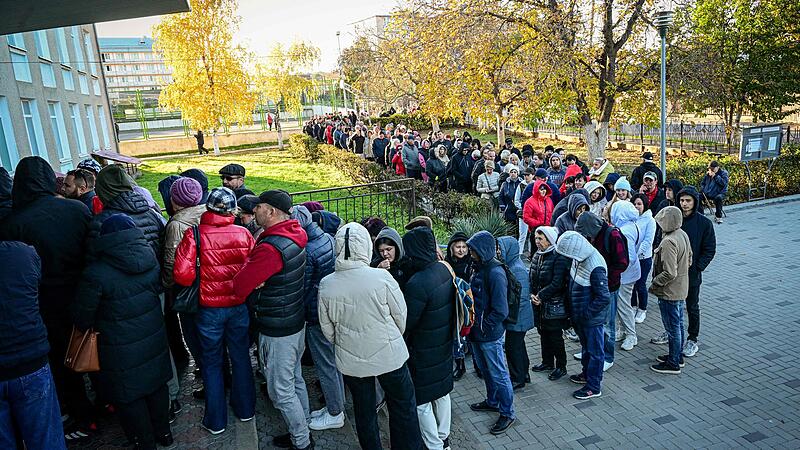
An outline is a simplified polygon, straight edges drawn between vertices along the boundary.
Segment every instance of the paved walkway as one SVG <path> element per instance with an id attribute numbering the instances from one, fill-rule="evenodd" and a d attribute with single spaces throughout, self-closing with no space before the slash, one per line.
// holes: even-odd
<path id="1" fill-rule="evenodd" d="M 662 331 L 656 302 L 651 299 L 650 314 L 639 327 L 639 345 L 631 352 L 618 351 L 615 366 L 605 375 L 602 398 L 580 402 L 569 396 L 577 386 L 564 379 L 552 383 L 543 375 L 531 373 L 532 383 L 514 396 L 518 420 L 505 436 L 495 437 L 487 433 L 495 415 L 473 413 L 467 406 L 482 399 L 486 390 L 471 369 L 453 391 L 453 449 L 579 448 L 729 448 L 733 447 L 800 448 L 800 366 L 795 355 L 796 342 L 800 341 L 800 306 L 795 299 L 800 286 L 799 265 L 800 235 L 797 231 L 800 201 L 729 211 L 725 224 L 715 226 L 719 251 L 704 276 L 701 298 L 702 320 L 698 355 L 689 359 L 680 376 L 654 374 L 649 368 L 655 356 L 666 352 L 666 346 L 651 345 L 648 339 Z M 286 431 L 278 412 L 259 394 L 255 430 L 231 420 L 227 433 L 214 437 L 199 428 L 203 405 L 190 397 L 194 377 L 187 373 L 184 385 L 184 411 L 173 426 L 177 449 L 247 449 L 257 447 L 269 450 L 272 436 Z M 353 423 L 349 418 L 344 429 L 314 433 L 318 449 L 357 449 Z M 88 448 L 123 448 L 126 442 L 118 427 L 111 425 Z M 538 363 L 539 343 L 535 330 L 528 335 L 528 349 L 533 364 Z M 320 391 L 310 382 L 312 407 L 320 406 Z M 386 415 L 381 413 L 384 447 L 388 448 Z M 570 374 L 578 371 L 579 362 L 569 359 Z M 568 343 L 568 354 L 578 351 L 578 344 Z M 306 369 L 307 380 L 314 380 L 313 369 Z M 353 416 L 348 403 L 348 418 Z"/>

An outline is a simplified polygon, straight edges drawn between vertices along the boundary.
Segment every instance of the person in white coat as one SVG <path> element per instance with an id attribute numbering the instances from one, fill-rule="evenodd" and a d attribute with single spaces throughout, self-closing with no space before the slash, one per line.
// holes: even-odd
<path id="1" fill-rule="evenodd" d="M 612 205 L 610 213 L 611 223 L 620 229 L 627 241 L 629 263 L 627 268 L 622 272 L 620 280 L 621 284 L 617 294 L 616 302 L 617 310 L 617 322 L 620 326 L 620 332 L 616 333 L 616 340 L 622 340 L 622 350 L 630 351 L 638 342 L 635 327 L 635 309 L 631 305 L 631 298 L 635 283 L 640 279 L 641 272 L 638 257 L 638 251 L 643 239 L 643 235 L 637 224 L 639 213 L 630 201 L 618 201 Z"/>
<path id="2" fill-rule="evenodd" d="M 350 223 L 337 230 L 335 246 L 336 256 L 335 271 L 321 280 L 319 290 L 319 320 L 323 334 L 333 344 L 336 364 L 352 394 L 358 440 L 362 449 L 382 448 L 376 410 L 376 379 L 385 393 L 389 415 L 391 448 L 421 450 L 423 446 L 417 417 L 415 392 L 407 364 L 409 354 L 403 338 L 407 314 L 406 304 L 400 287 L 388 271 L 369 267 L 373 244 L 367 229 L 357 223 Z"/>
<path id="3" fill-rule="evenodd" d="M 648 300 L 648 290 L 647 283 L 648 277 L 652 268 L 653 259 L 653 246 L 656 230 L 656 223 L 651 209 L 649 209 L 649 200 L 646 194 L 639 193 L 633 196 L 632 203 L 639 213 L 639 217 L 636 223 L 641 233 L 640 244 L 638 250 L 638 259 L 640 266 L 640 279 L 635 283 L 631 301 L 631 305 L 636 308 L 635 313 L 635 323 L 642 323 L 646 318 L 646 312 Z"/>

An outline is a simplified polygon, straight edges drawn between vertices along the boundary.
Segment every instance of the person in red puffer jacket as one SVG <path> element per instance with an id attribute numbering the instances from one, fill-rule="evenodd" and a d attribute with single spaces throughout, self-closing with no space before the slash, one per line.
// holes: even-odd
<path id="1" fill-rule="evenodd" d="M 199 309 L 195 319 L 201 346 L 201 373 L 205 389 L 205 414 L 201 425 L 212 434 L 222 433 L 227 423 L 227 408 L 223 383 L 223 344 L 227 347 L 232 372 L 230 402 L 235 415 L 242 421 L 251 420 L 255 414 L 255 390 L 249 354 L 249 315 L 245 300 L 235 294 L 233 278 L 244 265 L 255 243 L 251 233 L 245 228 L 234 224 L 237 205 L 234 192 L 224 187 L 211 190 L 206 206 L 208 210 L 202 214 L 199 227 L 200 245 L 200 282 Z M 196 243 L 192 227 L 186 231 L 176 251 L 174 270 L 175 283 L 182 286 L 190 286 L 195 280 Z"/>
<path id="2" fill-rule="evenodd" d="M 548 226 L 550 222 L 554 207 L 550 197 L 552 193 L 551 189 L 547 182 L 543 180 L 536 180 L 533 189 L 531 197 L 526 200 L 523 206 L 523 220 L 528 225 L 530 230 L 534 230 L 540 226 Z"/>

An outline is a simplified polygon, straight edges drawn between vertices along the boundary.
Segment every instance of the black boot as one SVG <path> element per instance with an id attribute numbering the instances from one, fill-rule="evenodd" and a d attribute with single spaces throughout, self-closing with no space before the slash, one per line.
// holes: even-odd
<path id="1" fill-rule="evenodd" d="M 466 361 L 462 358 L 455 360 L 456 367 L 453 373 L 453 379 L 456 381 L 460 380 L 466 372 L 465 362 Z"/>

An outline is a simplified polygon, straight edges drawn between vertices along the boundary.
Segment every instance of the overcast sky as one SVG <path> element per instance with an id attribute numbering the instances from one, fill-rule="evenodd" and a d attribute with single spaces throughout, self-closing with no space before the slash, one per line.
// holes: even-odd
<path id="1" fill-rule="evenodd" d="M 328 0 L 239 0 L 239 14 L 242 19 L 239 31 L 236 36 L 237 42 L 244 44 L 251 50 L 260 55 L 266 55 L 273 44 L 278 42 L 285 43 L 300 39 L 311 42 L 321 50 L 321 61 L 318 70 L 334 70 L 337 65 L 338 50 L 337 46 L 336 31 L 342 31 L 341 42 L 342 48 L 346 48 L 352 41 L 349 24 L 376 15 L 388 14 L 398 4 L 398 0 L 350 0 L 337 2 Z M 103 23 L 97 23 L 99 37 L 129 37 L 152 36 L 151 27 L 160 21 L 160 16 L 150 17 Z"/>

